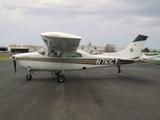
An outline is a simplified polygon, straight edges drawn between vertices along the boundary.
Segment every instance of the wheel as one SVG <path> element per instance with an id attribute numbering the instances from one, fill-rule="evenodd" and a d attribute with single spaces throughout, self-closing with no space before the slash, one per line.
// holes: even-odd
<path id="1" fill-rule="evenodd" d="M 58 82 L 60 83 L 64 83 L 65 79 L 66 78 L 62 75 L 58 76 Z"/>
<path id="2" fill-rule="evenodd" d="M 32 75 L 30 74 L 29 76 L 27 73 L 26 78 L 27 80 L 31 80 L 32 79 Z"/>

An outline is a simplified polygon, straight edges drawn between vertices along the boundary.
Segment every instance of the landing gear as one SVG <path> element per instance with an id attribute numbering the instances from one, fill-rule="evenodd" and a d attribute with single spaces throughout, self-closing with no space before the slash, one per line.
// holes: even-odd
<path id="1" fill-rule="evenodd" d="M 32 79 L 32 75 L 31 74 L 27 74 L 26 77 L 27 80 L 31 80 Z"/>
<path id="2" fill-rule="evenodd" d="M 32 74 L 33 72 L 29 70 L 28 69 L 29 74 L 26 75 L 26 79 L 29 81 L 30 80 L 32 80 Z"/>
<path id="3" fill-rule="evenodd" d="M 62 75 L 58 76 L 57 82 L 58 81 L 60 83 L 64 83 L 65 81 L 65 77 Z"/>
<path id="4" fill-rule="evenodd" d="M 121 72 L 120 65 L 117 65 L 118 71 L 117 73 L 120 73 Z"/>
<path id="5" fill-rule="evenodd" d="M 65 78 L 63 74 L 64 72 L 65 71 L 59 72 L 56 71 L 55 73 L 58 79 L 56 80 L 60 83 L 64 83 L 65 82 Z"/>
<path id="6" fill-rule="evenodd" d="M 59 74 L 61 73 L 57 72 L 55 73 L 57 77 L 61 75 Z"/>

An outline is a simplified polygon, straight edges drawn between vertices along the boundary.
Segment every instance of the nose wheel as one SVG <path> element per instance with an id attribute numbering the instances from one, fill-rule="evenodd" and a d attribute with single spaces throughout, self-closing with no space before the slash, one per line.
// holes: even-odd
<path id="1" fill-rule="evenodd" d="M 26 77 L 27 80 L 31 80 L 32 79 L 32 75 L 31 74 L 27 74 Z"/>

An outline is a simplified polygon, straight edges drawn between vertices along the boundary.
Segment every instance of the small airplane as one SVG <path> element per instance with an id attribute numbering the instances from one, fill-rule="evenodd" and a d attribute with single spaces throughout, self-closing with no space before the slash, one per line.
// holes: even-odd
<path id="1" fill-rule="evenodd" d="M 149 61 L 147 60 L 151 61 L 155 61 L 160 62 L 160 54 L 156 55 L 154 55 L 150 56 L 152 55 L 148 56 L 142 53 L 141 59 L 145 61 Z"/>
<path id="2" fill-rule="evenodd" d="M 47 32 L 40 34 L 40 35 L 44 42 L 46 46 L 36 52 L 28 53 L 17 54 L 12 56 L 12 57 L 14 64 L 14 69 L 16 74 L 16 64 L 17 64 L 22 68 L 28 70 L 29 73 L 26 76 L 27 81 L 32 79 L 32 73 L 35 71 L 48 71 L 52 73 L 55 72 L 56 76 L 57 74 L 58 79 L 57 79 L 59 83 L 63 83 L 65 80 L 64 74 L 63 76 L 64 71 L 68 71 L 83 70 L 87 69 L 103 67 L 112 66 L 117 66 L 118 70 L 118 74 L 119 73 L 121 72 L 120 65 L 133 63 L 139 60 L 140 51 L 141 51 L 148 37 L 149 36 L 142 35 L 138 35 L 128 47 L 122 51 L 113 53 L 105 53 L 97 55 L 92 55 L 83 51 L 77 49 L 79 45 L 81 38 L 81 37 L 75 35 L 59 32 Z"/>

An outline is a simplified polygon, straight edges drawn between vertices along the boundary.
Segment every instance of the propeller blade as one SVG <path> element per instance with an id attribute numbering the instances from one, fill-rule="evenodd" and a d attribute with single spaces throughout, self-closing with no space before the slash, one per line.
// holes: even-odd
<path id="1" fill-rule="evenodd" d="M 16 60 L 14 59 L 13 63 L 14 61 L 14 68 L 16 74 Z"/>

